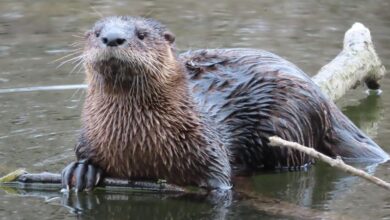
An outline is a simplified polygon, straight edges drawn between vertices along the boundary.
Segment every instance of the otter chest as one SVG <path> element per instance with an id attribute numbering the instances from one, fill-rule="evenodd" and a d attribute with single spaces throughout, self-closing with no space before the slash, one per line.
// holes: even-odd
<path id="1" fill-rule="evenodd" d="M 139 108 L 135 105 L 114 102 L 109 105 L 99 106 L 99 107 L 86 104 L 85 108 L 96 108 L 95 114 L 84 114 L 84 123 L 86 126 L 86 135 L 90 142 L 94 157 L 93 160 L 106 170 L 109 175 L 120 177 L 143 178 L 166 178 L 173 173 L 184 172 L 194 165 L 191 161 L 200 161 L 195 159 L 188 160 L 194 157 L 194 144 L 190 141 L 193 140 L 190 123 L 186 124 L 175 115 L 169 113 L 169 109 L 152 109 Z M 88 109 L 85 112 L 92 112 Z"/>

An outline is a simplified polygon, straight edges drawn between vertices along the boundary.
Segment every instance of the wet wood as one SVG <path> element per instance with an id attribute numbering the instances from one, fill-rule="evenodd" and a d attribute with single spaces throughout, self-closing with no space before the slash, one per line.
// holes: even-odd
<path id="1" fill-rule="evenodd" d="M 334 159 L 319 152 L 312 148 L 307 147 L 302 145 L 295 142 L 287 141 L 277 136 L 269 137 L 271 147 L 272 146 L 277 147 L 286 147 L 294 149 L 302 152 L 312 157 L 322 161 L 328 164 L 333 167 L 334 167 L 351 174 L 362 178 L 379 186 L 385 189 L 390 190 L 390 183 L 387 182 L 379 178 L 369 174 L 366 172 L 344 163 L 341 158 Z"/>
<path id="2" fill-rule="evenodd" d="M 6 175 L 0 179 L 0 186 L 6 186 L 19 188 L 40 189 L 46 186 L 54 190 L 61 190 L 61 175 L 59 174 L 46 172 L 38 173 L 29 173 L 21 169 L 19 169 Z M 113 191 L 135 191 L 166 193 L 184 193 L 189 191 L 184 188 L 175 185 L 169 184 L 162 180 L 156 183 L 152 182 L 140 181 L 135 181 L 119 179 L 111 178 L 104 178 L 102 184 L 96 189 L 101 189 Z"/>
<path id="3" fill-rule="evenodd" d="M 369 29 L 360 23 L 356 23 L 345 33 L 343 49 L 330 63 L 322 67 L 318 73 L 312 78 L 321 89 L 331 100 L 335 101 L 342 97 L 347 91 L 358 86 L 359 85 L 365 83 L 369 89 L 379 89 L 379 80 L 384 77 L 386 71 L 384 66 L 377 55 L 372 41 Z"/>

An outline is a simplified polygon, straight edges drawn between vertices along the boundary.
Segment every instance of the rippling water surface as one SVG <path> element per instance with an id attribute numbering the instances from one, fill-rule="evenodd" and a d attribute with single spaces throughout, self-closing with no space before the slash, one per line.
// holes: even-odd
<path id="1" fill-rule="evenodd" d="M 57 68 L 59 63 L 53 61 L 70 53 L 75 49 L 71 44 L 81 39 L 77 38 L 102 15 L 132 15 L 149 16 L 162 21 L 176 34 L 179 51 L 194 48 L 239 47 L 263 48 L 280 55 L 295 63 L 310 75 L 316 74 L 320 67 L 332 59 L 340 50 L 344 33 L 354 22 L 360 21 L 370 28 L 377 50 L 385 65 L 390 66 L 390 2 L 386 0 L 365 1 L 361 0 L 295 1 L 250 0 L 246 1 L 225 0 L 207 1 L 172 0 L 158 1 L 84 1 L 78 0 L 53 2 L 48 0 L 24 1 L 1 0 L 0 5 L 0 92 L 0 175 L 24 166 L 30 171 L 59 171 L 75 157 L 72 151 L 80 125 L 80 111 L 84 96 L 82 71 L 78 69 L 72 70 L 75 64 L 70 63 Z M 44 197 L 49 198 L 60 195 L 55 192 L 24 192 L 26 196 L 19 196 L 0 190 L 0 219 L 71 219 L 78 215 L 86 219 L 189 219 L 193 218 L 212 219 L 259 219 L 277 219 L 282 217 L 261 209 L 266 206 L 244 201 L 234 200 L 230 207 L 223 207 L 195 198 L 169 198 L 160 195 L 118 194 L 99 194 L 79 197 L 77 201 L 62 198 L 46 201 Z M 317 164 L 307 172 L 265 173 L 246 180 L 244 188 L 264 197 L 276 199 L 287 202 L 285 210 L 292 209 L 299 213 L 305 208 L 341 218 L 354 219 L 390 219 L 390 194 L 367 182 L 340 172 L 321 164 Z M 386 151 L 390 152 L 390 115 L 385 114 L 390 111 L 390 79 L 384 79 L 382 83 L 383 93 L 380 97 L 366 96 L 362 88 L 352 91 L 338 103 L 345 113 L 362 129 L 375 139 Z M 381 178 L 390 181 L 389 164 L 368 168 Z"/>

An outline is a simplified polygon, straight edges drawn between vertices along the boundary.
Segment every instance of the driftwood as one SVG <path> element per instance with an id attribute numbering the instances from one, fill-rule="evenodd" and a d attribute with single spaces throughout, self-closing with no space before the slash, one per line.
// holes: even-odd
<path id="1" fill-rule="evenodd" d="M 379 89 L 379 80 L 384 77 L 386 71 L 375 51 L 369 29 L 360 23 L 356 23 L 345 33 L 343 49 L 336 58 L 335 58 L 328 64 L 322 67 L 320 71 L 312 79 L 331 100 L 335 101 L 342 97 L 348 90 L 356 87 L 357 85 L 365 83 L 369 89 Z"/>
<path id="2" fill-rule="evenodd" d="M 365 82 L 369 89 L 378 89 L 379 85 L 378 80 L 384 76 L 385 70 L 378 57 L 375 52 L 369 30 L 360 23 L 356 23 L 346 32 L 344 40 L 344 47 L 341 53 L 332 61 L 321 69 L 317 75 L 312 78 L 315 82 L 330 99 L 335 100 L 341 97 L 350 89 Z M 250 202 L 252 207 L 272 215 L 277 215 L 288 216 L 300 219 L 308 219 L 327 218 L 327 213 L 319 212 L 288 203 L 277 200 L 264 199 L 260 196 L 256 195 L 250 195 L 251 193 L 243 192 L 239 196 Z M 61 175 L 49 173 L 31 174 L 27 173 L 23 170 L 19 170 L 0 179 L 0 187 L 5 186 L 21 189 L 29 188 L 34 190 L 51 189 L 60 189 Z M 100 188 L 109 192 L 118 190 L 131 192 L 134 191 L 166 193 L 193 193 L 194 191 L 184 188 L 168 184 L 163 181 L 157 183 L 145 182 L 137 182 L 125 180 L 111 179 L 106 179 Z M 85 88 L 85 85 L 77 85 L 70 88 Z M 204 194 L 204 191 L 198 191 L 196 189 L 194 194 Z M 278 146 L 288 146 L 283 144 L 278 143 Z M 2 91 L 5 93 L 18 91 Z M 274 141 L 278 138 L 270 138 Z M 49 88 L 46 90 L 51 90 L 54 88 Z M 279 205 L 284 203 L 288 205 Z M 336 164 L 340 164 L 339 160 Z"/>

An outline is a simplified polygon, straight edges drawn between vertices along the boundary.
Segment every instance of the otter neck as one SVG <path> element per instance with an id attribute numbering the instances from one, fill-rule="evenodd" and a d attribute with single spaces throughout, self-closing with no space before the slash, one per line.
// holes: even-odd
<path id="1" fill-rule="evenodd" d="M 154 110 L 169 109 L 170 112 L 177 117 L 183 117 L 184 120 L 200 121 L 198 111 L 197 111 L 192 97 L 189 93 L 185 70 L 183 66 L 179 64 L 175 66 L 174 70 L 165 70 L 165 73 L 157 77 L 150 74 L 138 74 L 128 78 L 130 80 L 119 83 L 103 77 L 103 74 L 87 74 L 87 76 L 93 76 L 91 77 L 87 77 L 88 84 L 87 97 L 87 102 L 92 102 L 95 104 L 101 103 L 101 107 L 107 108 L 109 103 L 113 105 L 124 106 L 133 113 L 138 111 L 132 111 L 136 109 L 142 114 L 142 110 Z"/>
<path id="2" fill-rule="evenodd" d="M 92 68 L 88 70 L 87 79 L 89 89 L 88 90 L 90 93 L 104 97 L 105 96 L 119 98 L 125 98 L 141 105 L 147 105 L 152 104 L 154 105 L 159 102 L 164 101 L 173 95 L 172 92 L 177 94 L 186 96 L 187 84 L 183 67 L 179 64 L 175 64 L 170 68 L 165 68 L 158 73 L 150 72 L 138 72 L 132 71 L 121 73 L 114 73 L 110 72 L 110 74 L 98 72 Z"/>

